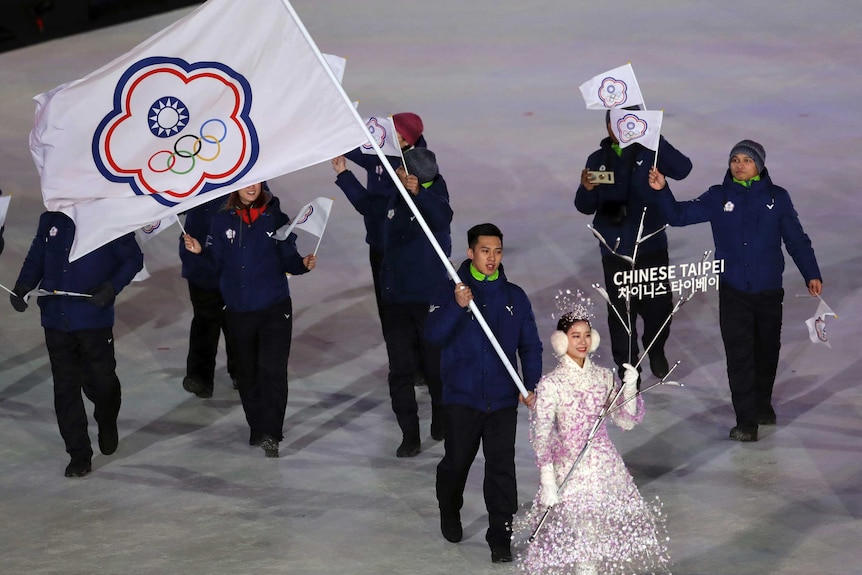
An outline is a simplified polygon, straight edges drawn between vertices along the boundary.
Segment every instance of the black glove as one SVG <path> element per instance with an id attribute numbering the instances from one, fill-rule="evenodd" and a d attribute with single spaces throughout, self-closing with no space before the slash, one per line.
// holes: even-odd
<path id="1" fill-rule="evenodd" d="M 106 281 L 97 288 L 91 292 L 92 297 L 89 299 L 90 303 L 99 307 L 106 307 L 112 305 L 115 300 L 115 292 L 113 286 L 110 281 Z"/>
<path id="2" fill-rule="evenodd" d="M 24 300 L 24 296 L 30 291 L 30 288 L 21 284 L 16 284 L 12 294 L 10 294 L 10 303 L 15 310 L 19 312 L 24 312 L 28 307 L 28 303 Z"/>

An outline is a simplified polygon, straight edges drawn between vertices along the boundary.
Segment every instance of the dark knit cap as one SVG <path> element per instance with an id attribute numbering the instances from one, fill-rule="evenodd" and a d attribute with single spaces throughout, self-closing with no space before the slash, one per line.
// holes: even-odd
<path id="1" fill-rule="evenodd" d="M 398 113 L 392 116 L 394 124 L 396 130 L 411 146 L 415 145 L 424 130 L 423 122 L 417 114 L 408 112 Z"/>
<path id="2" fill-rule="evenodd" d="M 406 168 L 409 174 L 416 176 L 420 183 L 424 183 L 431 182 L 438 175 L 438 168 L 435 155 L 430 149 L 418 147 L 405 151 L 403 155 Z"/>
<path id="3" fill-rule="evenodd" d="M 742 140 L 733 147 L 729 156 L 729 161 L 735 154 L 744 154 L 752 158 L 758 170 L 758 174 L 763 171 L 765 163 L 765 151 L 762 145 L 752 140 Z"/>

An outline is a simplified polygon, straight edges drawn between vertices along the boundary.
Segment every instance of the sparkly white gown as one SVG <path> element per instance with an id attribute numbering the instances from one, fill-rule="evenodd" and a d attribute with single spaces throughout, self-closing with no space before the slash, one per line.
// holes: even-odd
<path id="1" fill-rule="evenodd" d="M 664 518 L 658 498 L 651 505 L 645 502 L 602 423 L 592 442 L 559 495 L 560 501 L 552 510 L 537 537 L 519 556 L 519 568 L 522 572 L 539 575 L 588 573 L 617 574 L 667 573 L 669 562 Z M 587 358 L 582 368 L 567 356 L 563 356 L 557 367 L 540 381 L 536 389 L 537 401 L 531 416 L 531 438 L 539 467 L 553 462 L 559 486 L 583 447 L 601 409 L 614 388 L 613 374 L 610 370 L 596 366 Z M 626 431 L 643 419 L 643 399 L 639 397 L 612 413 L 610 419 Z M 547 508 L 540 503 L 541 486 L 531 509 L 518 526 L 528 537 Z"/>

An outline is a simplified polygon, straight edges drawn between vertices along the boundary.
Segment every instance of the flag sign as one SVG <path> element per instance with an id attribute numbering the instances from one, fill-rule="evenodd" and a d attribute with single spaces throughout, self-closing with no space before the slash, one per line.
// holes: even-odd
<path id="1" fill-rule="evenodd" d="M 311 202 L 302 207 L 294 220 L 287 225 L 280 227 L 272 236 L 277 240 L 284 241 L 294 229 L 299 229 L 311 234 L 318 238 L 322 237 L 330 215 L 333 203 L 333 199 L 322 197 L 317 197 Z"/>
<path id="2" fill-rule="evenodd" d="M 587 109 L 596 109 L 601 110 L 619 107 L 631 107 L 645 104 L 632 67 L 629 63 L 623 66 L 616 68 L 594 77 L 582 84 L 579 88 L 585 101 Z"/>
<path id="3" fill-rule="evenodd" d="M 253 11 L 245 1 L 209 0 L 195 11 L 95 72 L 36 97 L 35 124 L 30 136 L 30 150 L 39 173 L 46 208 L 68 214 L 75 222 L 77 231 L 70 258 L 77 258 L 122 235 L 181 212 L 242 187 L 325 161 L 363 144 L 369 138 L 329 70 L 338 63 L 321 55 L 286 0 L 255 0 Z"/>
<path id="4" fill-rule="evenodd" d="M 389 156 L 399 157 L 401 153 L 392 119 L 388 117 L 372 116 L 366 120 L 366 126 L 369 132 L 374 138 L 379 148 L 383 151 L 384 155 Z M 361 153 L 372 155 L 376 154 L 371 144 L 367 142 L 360 147 Z"/>
<path id="5" fill-rule="evenodd" d="M 659 144 L 661 127 L 663 115 L 663 111 L 644 111 L 640 110 L 630 111 L 622 109 L 611 109 L 610 114 L 610 125 L 619 142 L 621 148 L 637 143 L 657 152 Z"/>
<path id="6" fill-rule="evenodd" d="M 831 348 L 831 344 L 829 343 L 826 331 L 826 318 L 829 316 L 836 318 L 838 317 L 821 298 L 814 316 L 805 321 L 809 334 L 810 340 L 814 343 L 822 343 Z"/>
<path id="7" fill-rule="evenodd" d="M 174 223 L 178 222 L 178 218 L 175 214 L 164 219 L 144 226 L 135 231 L 135 236 L 139 244 L 142 245 L 146 243 L 151 239 L 163 231 Z"/>

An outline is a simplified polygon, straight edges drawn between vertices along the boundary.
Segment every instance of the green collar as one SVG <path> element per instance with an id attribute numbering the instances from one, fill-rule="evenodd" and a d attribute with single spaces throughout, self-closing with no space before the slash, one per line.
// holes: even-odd
<path id="1" fill-rule="evenodd" d="M 499 268 L 490 276 L 486 276 L 479 271 L 475 267 L 471 261 L 470 268 L 470 272 L 473 278 L 479 281 L 496 281 L 499 277 Z"/>
<path id="2" fill-rule="evenodd" d="M 760 174 L 759 174 L 747 181 L 737 180 L 738 179 L 732 177 L 733 181 L 736 183 L 743 185 L 745 187 L 750 188 L 752 183 L 753 182 L 760 181 L 761 178 Z"/>
<path id="3" fill-rule="evenodd" d="M 618 157 L 621 157 L 622 151 L 622 149 L 618 143 L 611 143 L 611 147 Z"/>

